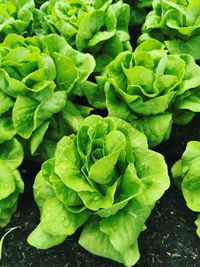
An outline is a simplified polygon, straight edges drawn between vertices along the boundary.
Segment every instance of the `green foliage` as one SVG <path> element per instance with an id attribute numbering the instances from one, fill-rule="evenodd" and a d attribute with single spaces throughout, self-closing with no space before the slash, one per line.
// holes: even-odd
<path id="1" fill-rule="evenodd" d="M 152 148 L 168 138 L 171 131 L 171 126 L 172 122 L 179 124 L 187 124 L 192 118 L 192 114 L 199 111 L 199 102 L 200 68 L 191 56 L 187 55 L 170 55 L 163 44 L 154 39 L 148 39 L 138 46 L 134 52 L 125 52 L 121 53 L 108 65 L 102 78 L 104 77 L 105 99 L 104 101 L 110 116 L 115 116 L 125 120 L 132 124 L 132 125 L 146 134 L 150 145 Z M 92 104 L 92 91 L 94 94 L 96 90 L 92 90 L 88 99 Z M 186 111 L 189 112 L 187 117 Z"/>
<path id="2" fill-rule="evenodd" d="M 185 1 L 187 0 L 153 0 L 152 4 L 153 6 L 153 11 L 149 12 L 146 18 L 145 22 L 143 26 L 143 31 L 144 35 L 140 39 L 148 38 L 150 36 L 163 41 L 166 41 L 166 45 L 170 52 L 170 53 L 175 54 L 177 53 L 182 54 L 184 53 L 192 55 L 196 59 L 200 59 L 200 50 L 199 46 L 200 30 L 200 2 L 195 0 Z"/>
<path id="3" fill-rule="evenodd" d="M 41 213 L 40 223 L 28 238 L 28 242 L 35 247 L 44 249 L 54 246 L 64 241 L 67 237 L 75 232 L 80 226 L 85 225 L 79 240 L 80 245 L 94 254 L 110 258 L 122 263 L 127 266 L 132 266 L 139 258 L 137 239 L 140 233 L 144 228 L 144 224 L 157 200 L 162 196 L 164 192 L 169 186 L 169 179 L 164 158 L 159 154 L 148 149 L 145 136 L 123 120 L 111 117 L 103 118 L 95 114 L 85 119 L 76 135 L 65 136 L 59 141 L 53 158 L 45 162 L 35 180 L 34 187 L 34 196 Z"/>
<path id="4" fill-rule="evenodd" d="M 192 141 L 188 142 L 187 146 L 180 160 L 179 160 L 173 165 L 172 170 L 172 175 L 174 180 L 177 185 L 182 191 L 184 198 L 189 209 L 196 212 L 200 212 L 200 197 L 199 193 L 200 189 L 200 142 L 196 141 Z M 200 238 L 200 220 L 198 215 L 198 219 L 195 222 L 195 223 L 197 227 L 197 233 Z"/>
<path id="5" fill-rule="evenodd" d="M 34 0 L 1 0 L 0 3 L 0 18 L 1 16 L 0 23 L 0 40 L 4 40 L 5 36 L 11 33 L 22 34 L 20 35 L 29 34 L 29 36 L 32 32 L 33 13 L 34 9 Z"/>
<path id="6" fill-rule="evenodd" d="M 21 144 L 14 138 L 11 140 L 0 144 L 0 211 L 1 209 L 0 218 L 0 227 L 4 227 L 10 221 L 11 217 L 16 210 L 17 209 L 17 205 L 19 194 L 23 192 L 24 188 L 23 182 L 17 169 L 21 165 L 23 158 L 23 152 Z"/>
<path id="7" fill-rule="evenodd" d="M 41 9 L 35 11 L 35 17 L 34 32 L 39 35 L 41 34 L 58 33 L 65 38 L 70 45 L 82 52 L 89 52 L 95 57 L 97 65 L 95 71 L 99 72 L 119 53 L 125 50 L 132 50 L 129 41 L 130 37 L 128 31 L 128 27 L 130 19 L 130 8 L 128 4 L 118 1 L 112 4 L 112 0 L 106 1 L 98 0 L 94 1 L 58 0 L 60 1 L 51 0 L 44 3 L 40 8 Z"/>
<path id="8" fill-rule="evenodd" d="M 24 186 L 18 170 L 23 158 L 31 160 L 45 160 L 34 182 L 34 198 L 40 210 L 40 223 L 28 238 L 28 242 L 37 248 L 47 249 L 61 243 L 82 226 L 79 244 L 91 253 L 111 259 L 128 266 L 134 265 L 139 258 L 138 237 L 145 228 L 145 223 L 155 204 L 168 188 L 170 183 L 166 166 L 163 156 L 149 149 L 156 146 L 169 138 L 172 124 L 188 124 L 200 109 L 200 69 L 198 61 L 200 57 L 200 2 L 195 0 L 124 0 L 57 0 L 16 0 L 0 0 L 0 227 L 6 226 L 12 215 L 16 211 L 19 194 L 23 192 Z M 173 166 L 172 171 L 175 183 L 181 188 L 188 207 L 194 211 L 200 212 L 200 202 L 199 198 L 200 144 L 194 141 L 189 143 L 181 159 Z M 139 40 L 139 44 L 133 53 L 130 39 L 136 44 L 135 34 L 141 30 L 140 25 L 144 22 Z M 89 116 L 91 111 L 96 114 L 109 112 L 106 118 L 96 115 Z M 200 236 L 200 214 L 196 222 L 198 235 Z"/>
<path id="9" fill-rule="evenodd" d="M 6 37 L 4 41 L 0 46 L 1 63 L 0 72 L 1 81 L 0 84 L 0 100 L 4 103 L 0 109 L 0 143 L 12 139 L 15 135 L 19 135 L 23 139 L 29 140 L 30 144 L 31 153 L 34 154 L 42 142 L 44 136 L 48 129 L 57 127 L 54 122 L 54 116 L 62 111 L 62 114 L 59 119 L 62 123 L 63 131 L 59 135 L 65 135 L 67 127 L 72 127 L 74 131 L 73 125 L 75 121 L 68 121 L 68 109 L 70 105 L 70 99 L 71 95 L 76 94 L 73 90 L 78 90 L 82 82 L 86 80 L 95 67 L 95 63 L 93 57 L 88 54 L 83 54 L 71 48 L 62 37 L 54 34 L 42 37 L 31 37 L 25 38 L 16 34 L 11 34 Z M 79 107 L 71 104 L 74 110 L 79 116 L 79 120 L 83 119 L 81 112 Z M 73 111 L 69 110 L 69 114 Z"/>

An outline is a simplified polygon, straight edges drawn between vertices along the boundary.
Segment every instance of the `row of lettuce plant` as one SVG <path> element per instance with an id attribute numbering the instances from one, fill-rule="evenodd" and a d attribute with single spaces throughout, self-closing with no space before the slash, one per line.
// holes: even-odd
<path id="1" fill-rule="evenodd" d="M 165 44 L 170 54 L 182 54 L 193 57 L 197 64 L 199 64 L 200 54 L 200 2 L 195 0 L 184 1 L 174 0 L 176 1 L 166 0 L 152 0 L 152 11 L 147 15 L 142 28 L 142 34 L 139 39 L 139 43 L 148 39 L 155 38 Z M 199 142 L 193 140 L 188 143 L 184 152 L 180 159 L 176 162 L 172 168 L 172 176 L 175 183 L 182 192 L 187 205 L 193 212 L 200 212 L 199 203 L 200 194 L 199 193 L 200 187 L 199 185 L 200 177 L 198 169 L 199 155 Z M 193 112 L 199 112 L 199 84 L 196 88 L 190 89 L 181 96 L 178 97 L 178 106 L 185 111 L 189 110 Z M 197 68 L 194 73 L 193 79 L 191 78 L 191 85 L 194 84 L 192 80 L 198 80 L 200 76 Z M 197 227 L 197 233 L 200 237 L 200 219 L 199 216 L 195 222 Z"/>
<path id="2" fill-rule="evenodd" d="M 128 1 L 83 0 L 35 1 L 30 0 L 8 1 L 1 0 L 0 5 L 1 18 L 0 25 L 0 149 L 0 208 L 0 226 L 4 228 L 17 208 L 18 197 L 24 186 L 17 168 L 21 165 L 23 158 L 30 160 L 39 160 L 43 165 L 34 182 L 34 198 L 40 210 L 40 223 L 28 238 L 28 243 L 37 248 L 46 249 L 61 243 L 82 226 L 79 244 L 91 253 L 115 260 L 127 266 L 133 266 L 139 259 L 138 236 L 145 228 L 145 223 L 156 203 L 168 188 L 170 183 L 166 164 L 163 156 L 149 149 L 156 146 L 169 138 L 173 124 L 188 124 L 200 109 L 200 66 L 198 65 L 200 6 L 197 1 L 148 0 Z M 185 152 L 182 159 L 173 166 L 172 173 L 178 186 L 182 188 L 185 199 L 192 210 L 199 211 L 198 190 L 198 143 L 193 143 Z M 130 33 L 145 20 L 141 34 L 134 52 L 130 42 Z M 102 112 L 109 114 L 105 118 L 90 114 Z M 200 225 L 199 219 L 195 222 Z"/>

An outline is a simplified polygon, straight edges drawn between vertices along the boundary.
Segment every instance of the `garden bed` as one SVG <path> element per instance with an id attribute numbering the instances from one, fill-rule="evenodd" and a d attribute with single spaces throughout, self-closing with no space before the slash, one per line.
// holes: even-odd
<path id="1" fill-rule="evenodd" d="M 199 267 L 200 257 L 200 242 L 195 232 L 196 228 L 194 224 L 197 215 L 186 207 L 185 202 L 180 191 L 172 183 L 169 189 L 156 205 L 146 224 L 147 228 L 139 237 L 139 245 L 141 256 L 140 261 L 135 265 L 138 267 L 181 267 L 185 266 L 192 267 Z M 3 267 L 25 267 L 30 266 L 47 267 L 90 267 L 116 267 L 121 265 L 112 261 L 108 260 L 92 255 L 81 248 L 77 243 L 78 238 L 80 231 L 68 239 L 62 244 L 46 251 L 38 250 L 30 246 L 26 241 L 27 237 L 35 227 L 39 221 L 39 211 L 33 199 L 32 184 L 35 176 L 41 167 L 38 164 L 25 161 L 21 169 L 25 184 L 25 193 L 21 196 L 17 212 L 12 219 L 10 223 L 1 233 L 5 233 L 6 229 L 16 226 L 21 226 L 20 228 L 13 231 L 5 239 L 3 247 L 3 255 L 1 265 Z M 200 140 L 200 116 L 196 116 L 191 123 L 184 127 L 174 126 L 170 140 L 155 149 L 164 155 L 169 166 L 171 166 L 181 155 L 185 148 L 187 141 L 192 140 Z"/>

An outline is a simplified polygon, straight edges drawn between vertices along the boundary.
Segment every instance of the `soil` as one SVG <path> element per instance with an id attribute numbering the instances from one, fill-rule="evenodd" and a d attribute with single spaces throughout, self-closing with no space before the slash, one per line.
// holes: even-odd
<path id="1" fill-rule="evenodd" d="M 139 243 L 141 258 L 135 267 L 200 267 L 200 241 L 195 233 L 196 229 L 194 224 L 197 214 L 189 210 L 186 206 L 180 191 L 172 184 L 170 188 L 157 204 L 148 220 L 146 224 L 147 228 L 139 237 Z M 26 267 L 30 266 L 37 267 L 118 267 L 122 265 L 106 259 L 92 255 L 82 249 L 77 243 L 79 232 L 69 238 L 62 244 L 51 249 L 45 250 L 38 250 L 28 245 L 26 241 L 27 236 L 35 227 L 39 221 L 39 211 L 33 199 L 32 188 L 32 184 L 35 176 L 41 167 L 37 163 L 24 162 L 21 171 L 26 185 L 25 192 L 20 198 L 18 210 L 15 214 L 8 226 L 0 231 L 1 237 L 10 227 L 19 226 L 21 227 L 8 234 L 4 241 L 2 259 L 0 266 L 5 267 Z M 191 123 L 186 126 L 174 126 L 172 132 L 170 140 L 157 147 L 156 150 L 162 153 L 165 157 L 169 167 L 180 157 L 185 148 L 187 141 L 192 140 L 200 140 L 200 116 L 196 116 Z"/>

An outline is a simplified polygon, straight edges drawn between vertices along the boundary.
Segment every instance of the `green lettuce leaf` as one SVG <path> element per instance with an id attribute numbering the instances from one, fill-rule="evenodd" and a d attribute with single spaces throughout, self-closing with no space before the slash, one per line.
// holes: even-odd
<path id="1" fill-rule="evenodd" d="M 131 266 L 135 264 L 138 260 L 140 255 L 139 254 L 138 247 L 137 243 L 128 248 L 123 254 L 122 254 L 115 249 L 110 241 L 108 236 L 103 232 L 100 229 L 99 222 L 97 221 L 92 221 L 85 226 L 83 230 L 79 240 L 79 244 L 90 252 L 96 255 L 105 257 L 116 261 L 120 263 L 122 263 L 126 266 Z"/>

